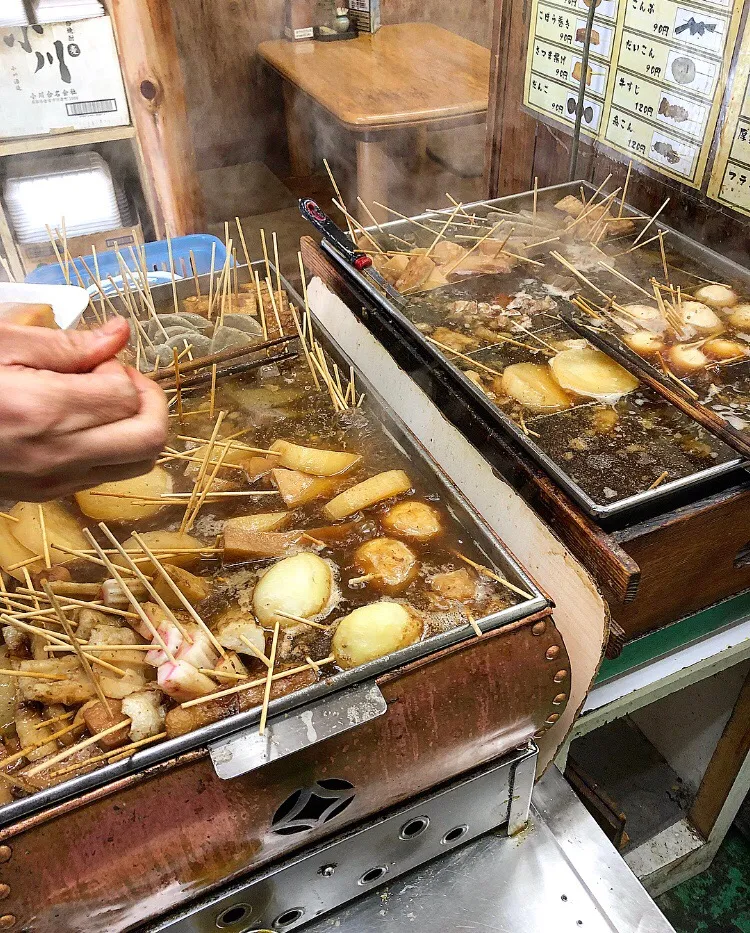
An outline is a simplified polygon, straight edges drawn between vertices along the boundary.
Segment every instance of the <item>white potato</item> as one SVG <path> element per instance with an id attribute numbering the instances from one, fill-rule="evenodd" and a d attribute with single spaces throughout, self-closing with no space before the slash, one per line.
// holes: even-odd
<path id="1" fill-rule="evenodd" d="M 138 500 L 137 496 L 144 496 L 150 499 L 171 493 L 173 488 L 173 477 L 160 466 L 155 466 L 149 473 L 135 478 L 102 484 L 90 490 L 76 493 L 75 497 L 80 509 L 85 515 L 98 521 L 135 521 L 153 516 L 167 505 L 158 502 Z"/>
<path id="2" fill-rule="evenodd" d="M 363 574 L 372 574 L 371 586 L 393 594 L 405 589 L 417 576 L 420 565 L 415 553 L 403 542 L 393 538 L 383 537 L 369 540 L 360 545 L 354 555 L 355 564 Z"/>
<path id="3" fill-rule="evenodd" d="M 273 627 L 278 620 L 282 628 L 295 623 L 275 613 L 279 610 L 298 617 L 315 620 L 329 605 L 334 589 L 333 575 L 329 564 L 317 555 L 305 552 L 282 560 L 272 566 L 257 583 L 253 595 L 253 606 L 256 617 L 262 626 Z"/>
<path id="4" fill-rule="evenodd" d="M 339 667 L 346 669 L 354 668 L 373 660 L 390 654 L 420 640 L 423 630 L 423 623 L 410 608 L 396 602 L 382 601 L 355 610 L 340 620 L 332 642 L 332 651 Z"/>
<path id="5" fill-rule="evenodd" d="M 638 330 L 633 333 L 624 335 L 624 342 L 635 352 L 642 356 L 653 356 L 663 351 L 665 345 L 663 339 L 659 334 L 644 330 Z"/>
<path id="6" fill-rule="evenodd" d="M 611 403 L 638 388 L 638 380 L 626 370 L 600 351 L 591 347 L 563 351 L 548 361 L 555 378 L 563 388 L 579 396 L 595 399 Z"/>
<path id="7" fill-rule="evenodd" d="M 720 337 L 708 340 L 703 344 L 702 349 L 705 354 L 711 358 L 717 360 L 724 360 L 735 359 L 743 356 L 747 356 L 750 349 L 747 344 L 738 341 Z"/>
<path id="8" fill-rule="evenodd" d="M 666 322 L 659 308 L 655 305 L 650 305 L 639 303 L 634 303 L 623 306 L 628 321 L 636 321 L 645 330 L 658 333 L 663 332 L 666 328 Z"/>
<path id="9" fill-rule="evenodd" d="M 736 305 L 738 301 L 738 297 L 735 291 L 727 286 L 716 284 L 707 284 L 695 290 L 693 293 L 696 300 L 716 309 L 726 309 Z"/>
<path id="10" fill-rule="evenodd" d="M 686 374 L 702 370 L 709 363 L 709 359 L 702 351 L 699 347 L 678 344 L 671 347 L 667 354 L 667 361 L 670 368 L 676 372 Z"/>
<path id="11" fill-rule="evenodd" d="M 681 319 L 687 328 L 690 328 L 692 332 L 703 335 L 719 333 L 724 330 L 724 325 L 716 313 L 705 304 L 697 301 L 683 301 L 681 307 Z"/>
<path id="12" fill-rule="evenodd" d="M 728 318 L 729 324 L 737 330 L 746 331 L 750 331 L 750 304 L 740 304 L 733 308 Z"/>
<path id="13" fill-rule="evenodd" d="M 496 377 L 493 381 L 493 389 L 504 395 L 514 399 L 533 412 L 548 412 L 561 411 L 571 407 L 572 401 L 552 376 L 547 367 L 532 363 L 517 363 L 506 367 L 501 378 Z"/>

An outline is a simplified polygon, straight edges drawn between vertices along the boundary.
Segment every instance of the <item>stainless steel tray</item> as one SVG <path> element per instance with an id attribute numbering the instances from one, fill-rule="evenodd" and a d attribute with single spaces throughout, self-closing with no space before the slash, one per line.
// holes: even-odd
<path id="1" fill-rule="evenodd" d="M 323 347 L 349 372 L 349 365 L 354 365 L 358 385 L 366 396 L 364 407 L 375 411 L 382 428 L 401 452 L 428 471 L 441 491 L 444 503 L 456 520 L 471 531 L 471 539 L 489 563 L 501 569 L 510 581 L 533 596 L 476 621 L 483 631 L 494 630 L 531 615 L 551 604 L 548 599 L 450 480 L 448 476 L 410 432 L 405 422 L 390 410 L 373 384 L 358 373 L 357 368 L 338 346 L 334 338 L 316 321 L 316 332 Z M 256 724 L 261 716 L 259 707 L 137 752 L 127 760 L 106 766 L 0 807 L 0 827 L 5 827 L 31 814 L 199 748 L 206 748 Z M 308 707 L 359 684 L 361 689 L 375 685 L 375 679 L 384 673 L 451 645 L 476 637 L 468 624 L 433 636 L 421 642 L 355 669 L 330 676 L 316 684 L 271 702 L 268 708 L 269 723 L 302 707 Z M 151 289 L 158 309 L 161 297 L 165 311 L 171 311 L 172 292 L 170 284 Z M 179 298 L 194 293 L 192 279 L 177 284 Z M 300 307 L 303 301 L 286 280 L 281 279 L 292 303 Z M 249 279 L 247 267 L 239 267 L 238 274 L 240 282 Z"/>
<path id="2" fill-rule="evenodd" d="M 605 525 L 625 524 L 696 496 L 715 487 L 742 478 L 746 459 L 735 453 L 725 462 L 664 483 L 654 489 L 647 489 L 606 504 L 594 500 L 570 475 L 559 462 L 553 459 L 509 417 L 496 406 L 438 349 L 428 342 L 400 306 L 377 289 L 368 278 L 343 258 L 333 245 L 324 238 L 321 244 L 324 250 L 353 283 L 373 314 L 381 319 L 389 331 L 408 348 L 418 351 L 423 360 L 447 377 L 454 390 L 467 396 L 493 429 L 510 437 L 521 447 L 593 518 Z M 750 282 L 750 273 L 662 224 L 687 256 L 699 256 L 703 262 L 713 262 L 715 257 L 721 269 Z M 530 207 L 535 193 L 529 191 L 488 201 L 482 201 L 464 205 L 464 210 Z M 567 194 L 578 194 L 582 187 L 591 194 L 596 189 L 590 183 L 583 181 L 563 184 L 537 190 L 538 197 L 554 195 L 556 199 Z M 380 225 L 384 231 L 403 231 L 409 227 L 408 222 L 399 220 Z M 418 214 L 413 219 L 420 221 L 438 215 L 450 215 L 452 208 Z M 626 205 L 624 215 L 643 216 Z M 370 226 L 367 231 L 376 236 L 378 229 Z M 437 396 L 437 405 L 444 405 L 444 400 Z"/>

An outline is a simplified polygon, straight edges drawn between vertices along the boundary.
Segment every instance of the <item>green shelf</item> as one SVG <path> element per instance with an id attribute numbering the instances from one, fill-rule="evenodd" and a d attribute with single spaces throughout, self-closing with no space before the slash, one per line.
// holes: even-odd
<path id="1" fill-rule="evenodd" d="M 750 590 L 676 622 L 664 628 L 637 639 L 627 644 L 618 658 L 603 661 L 596 679 L 597 684 L 604 682 L 667 654 L 728 625 L 742 621 L 750 617 Z"/>

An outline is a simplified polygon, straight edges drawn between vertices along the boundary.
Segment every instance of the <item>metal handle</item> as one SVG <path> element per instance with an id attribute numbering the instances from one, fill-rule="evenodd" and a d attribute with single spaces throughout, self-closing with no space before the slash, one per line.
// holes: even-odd
<path id="1" fill-rule="evenodd" d="M 377 718 L 387 711 L 386 702 L 376 683 L 364 683 L 333 694 L 305 707 L 268 722 L 264 734 L 260 735 L 257 726 L 208 746 L 217 776 L 225 781 L 256 770 L 273 761 L 290 755 Z"/>
<path id="2" fill-rule="evenodd" d="M 372 261 L 367 254 L 353 246 L 346 234 L 319 206 L 313 199 L 305 198 L 299 200 L 299 208 L 302 216 L 310 222 L 336 249 L 343 257 L 360 271 L 372 265 Z"/>

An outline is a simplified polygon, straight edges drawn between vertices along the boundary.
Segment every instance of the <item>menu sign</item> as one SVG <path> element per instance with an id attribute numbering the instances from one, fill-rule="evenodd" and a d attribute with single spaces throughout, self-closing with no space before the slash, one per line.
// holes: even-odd
<path id="1" fill-rule="evenodd" d="M 746 26 L 734 77 L 733 88 L 721 134 L 719 147 L 708 188 L 708 196 L 740 212 L 750 215 L 750 18 Z"/>
<path id="2" fill-rule="evenodd" d="M 724 90 L 729 61 L 736 37 L 743 0 L 599 0 L 594 19 L 582 128 L 587 135 L 667 175 L 697 187 L 701 185 Z M 585 33 L 586 4 L 597 0 L 575 0 L 585 15 L 579 36 L 578 16 L 574 24 L 559 28 L 560 8 L 543 0 L 534 0 L 534 16 L 527 62 L 526 105 L 537 112 L 572 124 L 575 120 L 578 82 L 569 69 L 565 78 L 549 67 L 549 53 L 563 55 L 571 62 L 577 54 L 579 64 L 577 78 L 581 77 L 580 50 Z M 555 16 L 556 24 L 547 23 L 546 15 Z"/>

